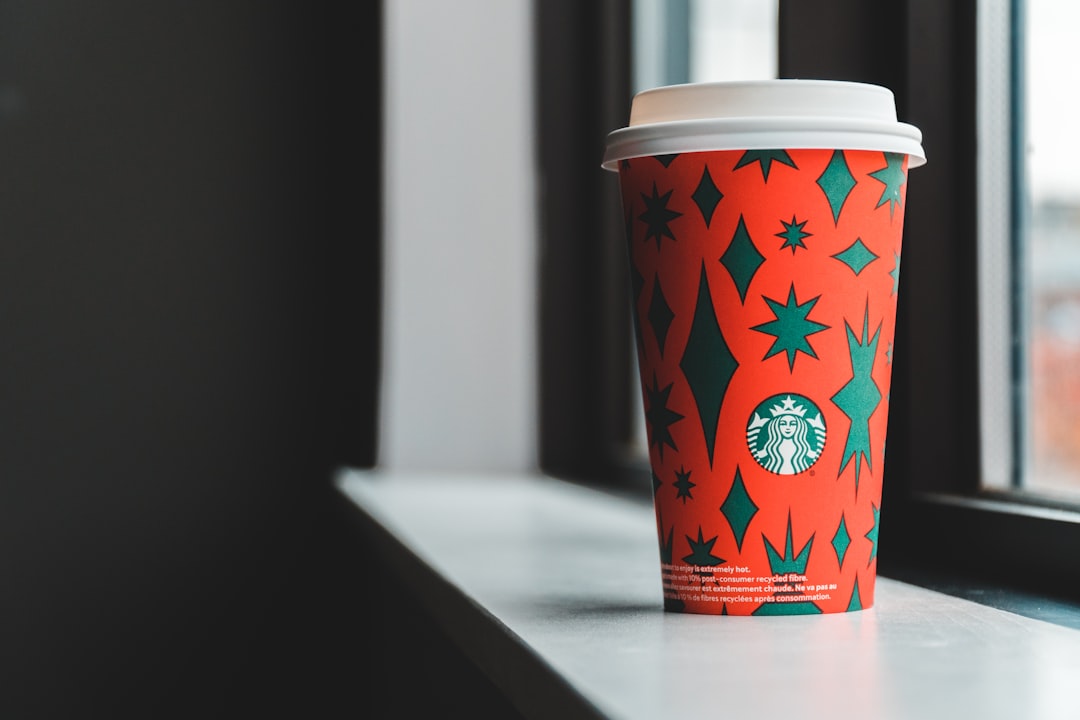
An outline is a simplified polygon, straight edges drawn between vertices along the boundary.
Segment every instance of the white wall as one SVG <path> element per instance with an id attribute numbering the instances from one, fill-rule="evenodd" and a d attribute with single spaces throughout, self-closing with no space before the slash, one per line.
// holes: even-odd
<path id="1" fill-rule="evenodd" d="M 537 222 L 534 148 L 531 5 L 530 0 L 394 0 L 385 4 L 385 233 L 384 344 L 379 465 L 400 470 L 531 470 L 536 464 L 536 286 Z"/>

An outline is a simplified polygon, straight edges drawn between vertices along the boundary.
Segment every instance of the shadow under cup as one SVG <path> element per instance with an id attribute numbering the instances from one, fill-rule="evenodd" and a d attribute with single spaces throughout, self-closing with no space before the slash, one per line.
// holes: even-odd
<path id="1" fill-rule="evenodd" d="M 625 217 L 634 322 L 651 467 L 665 610 L 680 612 L 740 615 L 832 613 L 863 609 L 873 605 L 896 310 L 909 154 L 877 150 L 822 148 L 679 152 L 618 159 L 617 168 Z"/>

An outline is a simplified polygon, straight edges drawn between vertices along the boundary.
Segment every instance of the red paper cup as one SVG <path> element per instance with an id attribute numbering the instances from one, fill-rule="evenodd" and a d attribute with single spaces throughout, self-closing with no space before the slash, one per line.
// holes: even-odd
<path id="1" fill-rule="evenodd" d="M 892 92 L 878 86 L 834 81 L 778 80 L 762 82 L 693 84 L 654 89 L 635 96 L 629 127 L 610 133 L 603 167 L 618 172 L 626 224 L 634 322 L 653 485 L 665 610 L 678 612 L 739 615 L 809 614 L 859 610 L 873 605 L 907 170 L 925 162 L 918 129 L 896 121 Z"/>

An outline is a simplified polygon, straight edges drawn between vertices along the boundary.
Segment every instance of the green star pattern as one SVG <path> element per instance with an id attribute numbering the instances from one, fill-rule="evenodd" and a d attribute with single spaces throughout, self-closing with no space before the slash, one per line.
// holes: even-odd
<path id="1" fill-rule="evenodd" d="M 740 470 L 736 467 L 736 473 L 732 487 L 720 510 L 727 520 L 733 532 L 740 553 L 747 528 L 759 509 L 749 496 L 742 478 Z"/>
<path id="2" fill-rule="evenodd" d="M 662 196 L 658 194 L 657 188 L 654 181 L 651 197 L 643 193 L 641 195 L 647 209 L 637 218 L 647 224 L 645 236 L 646 243 L 650 237 L 655 239 L 659 251 L 661 247 L 661 242 L 664 237 L 669 238 L 674 241 L 676 239 L 669 226 L 670 222 L 683 214 L 667 207 L 674 190 L 670 190 Z"/>
<path id="3" fill-rule="evenodd" d="M 685 536 L 691 549 L 691 553 L 681 559 L 686 563 L 699 566 L 717 566 L 727 562 L 724 559 L 712 554 L 712 549 L 717 539 L 717 535 L 706 541 L 703 537 L 703 532 L 699 525 L 698 537 L 696 541 L 689 536 Z"/>
<path id="4" fill-rule="evenodd" d="M 784 553 L 782 557 L 763 534 L 771 570 L 773 574 L 781 575 L 789 573 L 804 574 L 809 559 L 814 537 L 810 538 L 796 556 L 793 549 L 792 526 L 791 517 L 789 512 Z M 812 602 L 806 601 L 798 602 L 779 602 L 763 603 L 752 614 L 756 616 L 786 615 L 799 614 L 811 614 L 823 612 Z"/>
<path id="5" fill-rule="evenodd" d="M 859 455 L 865 460 L 868 469 L 872 470 L 870 450 L 869 419 L 880 403 L 883 395 L 871 376 L 880 336 L 880 324 L 872 339 L 868 339 L 869 315 L 866 309 L 861 340 L 856 337 L 850 326 L 845 323 L 853 376 L 831 400 L 850 419 L 850 427 L 842 456 L 843 460 L 839 473 L 843 473 L 854 457 L 855 461 L 855 489 L 857 494 L 861 464 Z"/>
<path id="6" fill-rule="evenodd" d="M 885 185 L 881 197 L 876 206 L 880 207 L 888 202 L 890 206 L 890 218 L 892 218 L 896 206 L 901 204 L 902 188 L 906 178 L 902 165 L 904 156 L 902 154 L 885 152 L 884 154 L 886 161 L 886 167 L 874 172 L 870 173 L 871 177 Z"/>
<path id="7" fill-rule="evenodd" d="M 788 573 L 805 574 L 806 568 L 814 539 L 812 535 L 802 549 L 795 555 L 793 549 L 792 519 L 789 512 L 786 534 L 784 553 L 782 557 L 768 539 L 763 535 L 765 542 L 770 568 L 773 574 L 783 575 Z"/>
<path id="8" fill-rule="evenodd" d="M 767 297 L 761 296 L 774 315 L 774 320 L 752 327 L 755 331 L 774 336 L 775 340 L 763 360 L 783 352 L 787 353 L 789 371 L 793 371 L 796 353 L 801 352 L 817 360 L 817 354 L 807 340 L 807 336 L 828 329 L 828 326 L 808 319 L 808 315 L 813 309 L 820 296 L 799 304 L 792 284 L 785 304 Z"/>
<path id="9" fill-rule="evenodd" d="M 872 544 L 871 554 L 868 563 L 868 567 L 877 556 L 878 546 L 878 540 L 880 525 L 880 508 L 872 504 L 873 520 L 874 520 L 872 528 L 867 532 L 865 536 Z"/>
<path id="10" fill-rule="evenodd" d="M 847 608 L 847 612 L 857 611 L 863 609 L 858 583 L 858 578 L 856 577 L 851 597 Z"/>
<path id="11" fill-rule="evenodd" d="M 797 168 L 794 162 L 788 153 L 784 150 L 769 149 L 767 150 L 749 150 L 744 153 L 733 169 L 738 169 L 752 164 L 758 162 L 761 169 L 764 181 L 767 183 L 772 163 L 775 161 L 793 168 Z"/>
<path id="12" fill-rule="evenodd" d="M 807 221 L 799 222 L 793 214 L 791 224 L 781 220 L 781 222 L 785 228 L 783 232 L 777 233 L 775 235 L 785 240 L 780 249 L 790 246 L 793 256 L 798 248 L 806 249 L 803 239 L 813 235 L 804 231 L 803 229 Z"/>
<path id="13" fill-rule="evenodd" d="M 676 498 L 682 500 L 685 505 L 686 499 L 693 499 L 692 493 L 692 489 L 697 484 L 690 481 L 691 471 L 686 470 L 684 466 L 680 466 L 680 470 L 676 471 L 676 481 L 673 483 L 677 493 Z"/>
<path id="14" fill-rule="evenodd" d="M 667 402 L 674 384 L 669 384 L 665 388 L 659 389 L 655 372 L 652 387 L 646 387 L 646 392 L 648 404 L 645 414 L 648 425 L 650 445 L 657 445 L 659 453 L 662 460 L 664 445 L 670 446 L 673 450 L 679 451 L 670 432 L 670 426 L 684 417 L 667 407 Z"/>

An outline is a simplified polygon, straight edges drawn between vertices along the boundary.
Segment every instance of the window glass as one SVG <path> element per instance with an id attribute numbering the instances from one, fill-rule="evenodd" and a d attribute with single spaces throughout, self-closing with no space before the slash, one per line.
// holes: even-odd
<path id="1" fill-rule="evenodd" d="M 1016 382 L 1019 353 L 1023 345 L 1013 327 L 1018 325 L 1019 305 L 1013 301 L 1018 277 L 1014 272 L 1018 255 L 1014 219 L 1019 220 L 1019 198 L 1013 191 L 1021 164 L 1013 162 L 1019 146 L 1013 142 L 1013 127 L 1019 125 L 1012 87 L 1017 68 L 1013 34 L 1012 0 L 979 0 L 977 15 L 977 84 L 978 200 L 979 254 L 977 266 L 979 289 L 980 428 L 984 487 L 1002 490 L 1012 488 L 1019 481 L 1018 464 L 1013 460 L 1019 445 Z"/>
<path id="2" fill-rule="evenodd" d="M 777 0 L 633 0 L 633 83 L 635 92 L 655 86 L 689 82 L 768 79 L 777 77 L 778 53 Z"/>
<path id="3" fill-rule="evenodd" d="M 632 9 L 633 39 L 633 92 L 659 86 L 689 82 L 773 79 L 778 75 L 778 2 L 774 0 L 634 0 Z M 647 457 L 647 442 L 640 386 L 635 385 L 631 392 L 634 399 L 635 447 L 643 457 Z M 637 379 L 636 356 L 630 348 L 635 364 L 632 378 Z"/>
<path id="4" fill-rule="evenodd" d="M 1026 351 L 1022 359 L 1024 404 L 1018 410 L 1023 423 L 1020 483 L 1025 489 L 1064 494 L 1080 500 L 1080 171 L 1080 131 L 1075 120 L 1080 114 L 1080 97 L 1072 84 L 1076 46 L 1080 38 L 1080 4 L 1072 0 L 1016 0 L 1024 5 L 1018 14 L 1020 57 L 1021 146 L 1023 150 L 1020 254 L 1017 264 L 1022 292 L 1019 300 Z"/>

